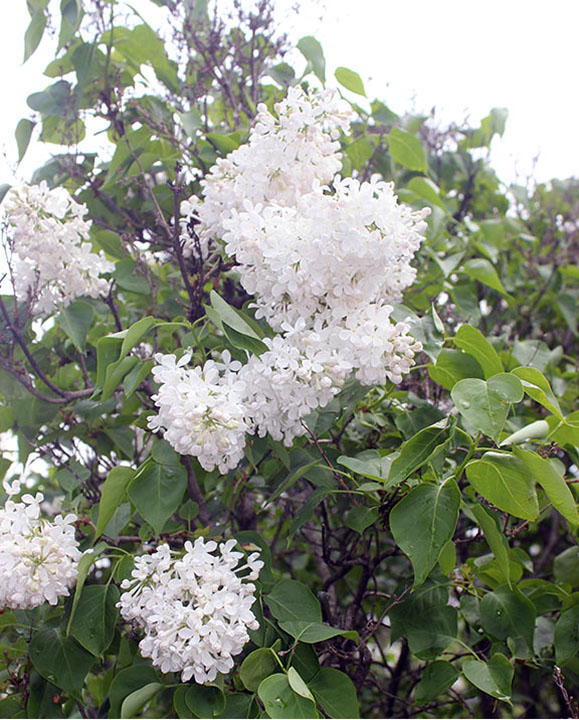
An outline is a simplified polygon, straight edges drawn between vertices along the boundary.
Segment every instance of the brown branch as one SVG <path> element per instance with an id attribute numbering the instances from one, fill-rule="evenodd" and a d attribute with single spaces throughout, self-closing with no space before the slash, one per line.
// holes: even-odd
<path id="1" fill-rule="evenodd" d="M 103 301 L 110 309 L 114 319 L 115 325 L 116 330 L 120 332 L 123 328 L 118 311 L 114 303 L 114 300 L 112 296 L 112 292 L 115 282 L 114 280 L 109 287 L 109 292 L 107 296 L 103 295 L 100 296 Z"/>
<path id="2" fill-rule="evenodd" d="M 573 696 L 569 694 L 565 687 L 564 682 L 565 678 L 562 673 L 560 668 L 555 664 L 553 675 L 554 682 L 562 697 L 570 717 L 575 719 L 579 717 L 579 708 Z"/>
<path id="3" fill-rule="evenodd" d="M 385 716 L 391 718 L 395 700 L 402 700 L 397 697 L 397 693 L 401 678 L 406 668 L 410 654 L 407 639 L 403 637 L 401 641 L 402 644 L 400 654 L 396 665 L 392 674 L 388 689 L 388 699 Z"/>
<path id="4" fill-rule="evenodd" d="M 15 339 L 20 346 L 33 369 L 45 385 L 62 398 L 66 398 L 66 393 L 51 382 L 41 370 L 29 350 L 17 324 L 13 323 L 9 315 L 3 300 L 0 295 L 0 309 L 9 329 L 12 333 Z"/>
<path id="5" fill-rule="evenodd" d="M 358 499 L 352 494 L 351 490 L 345 482 L 341 475 L 338 473 L 325 452 L 317 438 L 304 421 L 300 421 L 302 426 L 304 427 L 312 440 L 325 463 L 332 471 L 336 480 L 348 493 L 354 505 L 358 505 Z"/>
<path id="6" fill-rule="evenodd" d="M 198 516 L 200 521 L 204 526 L 208 526 L 210 523 L 210 516 L 207 509 L 204 497 L 199 487 L 193 465 L 190 457 L 186 455 L 181 455 L 181 462 L 187 473 L 187 488 L 190 499 L 197 503 L 199 507 L 199 512 Z"/>
<path id="7" fill-rule="evenodd" d="M 6 362 L 4 358 L 0 357 L 0 364 L 4 370 L 11 374 L 31 395 L 45 402 L 56 404 L 64 404 L 68 401 L 64 398 L 46 396 L 36 390 L 32 384 L 27 380 L 25 375 L 24 375 L 10 364 Z"/>

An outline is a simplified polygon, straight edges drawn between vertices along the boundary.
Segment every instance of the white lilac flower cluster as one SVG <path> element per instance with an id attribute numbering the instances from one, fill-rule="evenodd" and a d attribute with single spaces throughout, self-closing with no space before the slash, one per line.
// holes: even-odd
<path id="1" fill-rule="evenodd" d="M 123 617 L 145 633 L 139 645 L 142 656 L 152 659 L 153 664 L 163 672 L 181 672 L 184 683 L 193 677 L 200 685 L 214 681 L 218 673 L 227 673 L 233 666 L 233 656 L 239 654 L 249 639 L 248 629 L 257 629 L 259 625 L 252 611 L 255 587 L 250 581 L 256 579 L 263 565 L 256 552 L 249 555 L 245 564 L 239 565 L 245 554 L 234 550 L 237 541 L 230 540 L 218 546 L 216 542 L 199 538 L 193 543 L 186 541 L 183 554 L 173 554 L 168 545 L 161 545 L 153 554 L 136 557 L 132 578 L 122 582 L 123 593 L 118 604 Z"/>
<path id="2" fill-rule="evenodd" d="M 11 265 L 17 297 L 34 299 L 34 312 L 40 315 L 48 315 L 57 308 L 66 306 L 76 298 L 85 295 L 95 297 L 108 291 L 108 282 L 98 275 L 114 270 L 114 264 L 106 260 L 103 253 L 93 253 L 89 238 L 90 221 L 83 219 L 87 209 L 85 205 L 76 202 L 64 188 L 49 189 L 43 180 L 39 185 L 24 185 L 18 189 L 12 188 L 7 194 L 4 205 L 12 236 L 10 243 L 13 256 Z"/>
<path id="3" fill-rule="evenodd" d="M 241 367 L 240 363 L 230 361 L 229 353 L 224 353 L 224 362 L 218 363 L 209 359 L 203 366 L 192 369 L 185 367 L 191 358 L 191 354 L 185 354 L 177 362 L 175 355 L 155 355 L 159 365 L 153 369 L 154 378 L 161 385 L 158 394 L 153 397 L 159 409 L 158 415 L 149 417 L 149 428 L 155 431 L 163 430 L 165 438 L 179 454 L 195 455 L 205 469 L 211 470 L 216 466 L 223 472 L 235 467 L 243 456 L 245 434 L 249 429 L 244 404 L 245 386 L 236 373 Z"/>
<path id="4" fill-rule="evenodd" d="M 235 468 L 243 449 L 242 427 L 263 436 L 267 433 L 290 446 L 294 438 L 307 432 L 301 420 L 314 410 L 328 404 L 353 370 L 361 383 L 370 385 L 401 381 L 421 347 L 410 335 L 407 324 L 391 322 L 393 306 L 416 277 L 410 263 L 423 238 L 429 209 L 414 211 L 397 201 L 392 185 L 375 176 L 368 182 L 340 178 L 339 130 L 348 131 L 348 113 L 333 90 L 307 93 L 295 86 L 276 108 L 276 118 L 262 104 L 248 143 L 218 162 L 203 182 L 203 203 L 194 197 L 182 207 L 188 223 L 193 219 L 205 250 L 213 239 L 224 243 L 226 252 L 237 261 L 242 287 L 255 298 L 256 316 L 265 319 L 279 335 L 265 342 L 269 349 L 239 369 L 230 368 L 204 388 L 197 400 L 205 370 L 176 369 L 174 356 L 160 360 L 154 376 L 162 384 L 157 399 L 160 417 L 149 419 L 151 429 L 164 429 L 166 439 L 179 451 L 197 455 L 203 467 Z M 227 418 L 225 387 L 235 411 Z M 211 436 L 221 463 L 210 452 Z M 207 417 L 203 425 L 197 417 Z"/>
<path id="5" fill-rule="evenodd" d="M 19 503 L 9 498 L 0 510 L 0 606 L 16 609 L 30 609 L 47 602 L 55 606 L 59 597 L 68 595 L 70 587 L 76 582 L 78 562 L 81 556 L 75 536 L 74 524 L 76 515 L 57 515 L 52 522 L 40 518 L 40 506 L 44 498 L 40 492 L 33 496 L 25 493 Z M 10 486 L 4 485 L 9 494 L 16 494 L 20 488 L 17 482 Z"/>

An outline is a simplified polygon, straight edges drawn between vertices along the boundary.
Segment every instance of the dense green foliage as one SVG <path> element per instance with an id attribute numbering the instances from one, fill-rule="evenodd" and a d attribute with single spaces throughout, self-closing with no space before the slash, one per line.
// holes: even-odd
<path id="1" fill-rule="evenodd" d="M 324 54 L 314 37 L 303 38 L 298 46 L 308 63 L 302 78 L 283 60 L 284 45 L 273 33 L 268 1 L 260 0 L 256 13 L 224 21 L 211 17 L 204 2 L 153 1 L 167 9 L 167 44 L 120 0 L 62 0 L 59 50 L 46 70 L 49 86 L 29 96 L 34 119 L 22 119 L 16 132 L 21 158 L 31 140 L 55 144 L 56 153 L 31 179 L 65 187 L 89 208 L 92 241 L 115 262 L 114 286 L 108 298 L 77 300 L 40 331 L 25 308 L 6 295 L 0 337 L 0 430 L 15 432 L 20 460 L 43 457 L 47 472 L 30 474 L 30 482 L 77 513 L 81 549 L 94 548 L 69 599 L 56 606 L 2 613 L 0 716 L 9 717 L 357 717 L 561 717 L 577 712 L 566 692 L 579 685 L 579 565 L 577 500 L 579 428 L 577 365 L 575 359 L 579 182 L 571 180 L 533 189 L 502 186 L 487 159 L 492 136 L 504 132 L 507 111 L 495 108 L 477 127 L 438 128 L 431 117 L 398 115 L 379 100 L 352 102 L 354 136 L 344 142 L 343 173 L 367 179 L 375 172 L 394 182 L 400 200 L 418 208 L 431 206 L 427 236 L 416 258 L 417 280 L 396 312 L 400 319 L 410 316 L 424 351 L 402 384 L 368 389 L 351 380 L 332 404 L 308 417 L 309 434 L 288 448 L 268 438 L 249 438 L 245 460 L 225 477 L 181 456 L 145 429 L 153 408 L 150 348 L 168 353 L 191 345 L 200 364 L 211 350 L 229 349 L 235 358 L 253 351 L 267 328 L 254 320 L 230 259 L 221 256 L 204 265 L 177 255 L 172 223 L 178 201 L 201 192 L 197 178 L 245 140 L 259 101 L 272 107 L 291 83 L 325 83 Z M 138 654 L 138 637 L 118 618 L 118 586 L 145 542 L 168 541 L 175 547 L 196 536 L 237 538 L 246 547 L 260 546 L 266 565 L 258 581 L 260 625 L 232 673 L 205 687 L 160 673 Z M 26 36 L 26 56 L 34 52 L 45 30 L 47 0 L 27 0 L 32 22 Z M 366 96 L 362 80 L 353 71 L 339 67 L 335 79 L 350 98 Z"/>

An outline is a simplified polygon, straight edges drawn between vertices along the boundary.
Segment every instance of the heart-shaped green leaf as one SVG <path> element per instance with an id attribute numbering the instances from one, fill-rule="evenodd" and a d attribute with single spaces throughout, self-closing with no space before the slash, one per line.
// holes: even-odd
<path id="1" fill-rule="evenodd" d="M 451 397 L 462 416 L 476 429 L 497 440 L 505 424 L 511 404 L 522 401 L 523 395 L 523 389 L 519 379 L 510 374 L 500 373 L 491 377 L 486 381 L 475 378 L 464 379 L 456 383 L 451 392 Z"/>

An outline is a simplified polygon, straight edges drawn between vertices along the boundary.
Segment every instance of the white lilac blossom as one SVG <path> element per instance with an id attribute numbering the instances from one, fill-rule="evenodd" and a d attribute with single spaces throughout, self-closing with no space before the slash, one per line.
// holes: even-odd
<path id="1" fill-rule="evenodd" d="M 370 182 L 361 183 L 354 179 L 334 179 L 334 193 L 328 194 L 320 185 L 301 197 L 293 207 L 263 206 L 245 202 L 243 212 L 234 211 L 224 223 L 227 232 L 223 236 L 227 252 L 237 260 L 242 284 L 248 293 L 254 294 L 258 317 L 265 317 L 273 329 L 279 331 L 284 322 L 294 323 L 303 317 L 310 328 L 319 315 L 326 325 L 341 324 L 348 315 L 377 302 L 399 302 L 402 290 L 413 282 L 416 272 L 409 264 L 419 246 L 426 226 L 423 211 L 412 212 L 408 206 L 398 204 L 392 185 L 374 176 Z"/>
<path id="2" fill-rule="evenodd" d="M 76 202 L 64 188 L 49 189 L 43 180 L 39 185 L 24 185 L 18 189 L 12 188 L 7 194 L 4 205 L 11 233 L 10 245 L 12 252 L 11 268 L 17 297 L 23 300 L 29 298 L 34 301 L 33 311 L 40 315 L 48 315 L 59 307 L 65 307 L 77 297 L 85 295 L 95 297 L 108 291 L 108 282 L 98 275 L 113 271 L 115 265 L 107 260 L 102 252 L 94 253 L 89 238 L 90 222 L 84 219 L 87 209 L 85 205 Z"/>
<path id="3" fill-rule="evenodd" d="M 258 629 L 259 625 L 251 609 L 254 601 L 255 585 L 250 581 L 256 579 L 264 563 L 258 559 L 258 553 L 251 553 L 244 564 L 239 563 L 246 555 L 233 549 L 237 541 L 232 540 L 219 544 L 199 538 L 193 544 L 187 540 L 182 554 L 172 553 L 168 545 L 161 545 L 153 554 L 136 557 L 132 577 L 122 583 L 123 593 L 118 604 L 123 617 L 145 633 L 139 645 L 142 656 L 149 658 L 163 672 L 181 672 L 182 681 L 187 682 L 192 678 L 200 684 L 213 682 L 218 673 L 227 673 L 234 665 L 233 657 L 239 654 L 249 639 L 248 630 Z"/>
<path id="4" fill-rule="evenodd" d="M 225 352 L 222 364 L 209 359 L 203 366 L 192 369 L 185 367 L 191 358 L 190 354 L 185 354 L 177 361 L 175 355 L 155 355 L 158 366 L 153 369 L 153 376 L 160 385 L 159 391 L 153 398 L 159 408 L 159 414 L 149 417 L 149 428 L 155 431 L 163 431 L 164 437 L 178 453 L 196 456 L 204 469 L 211 470 L 216 466 L 224 473 L 236 467 L 243 456 L 246 432 L 249 428 L 243 401 L 245 386 L 236 373 L 242 364 L 230 360 L 229 352 Z"/>
<path id="5" fill-rule="evenodd" d="M 156 400 L 160 413 L 148 421 L 152 430 L 164 430 L 165 437 L 177 451 L 197 456 L 204 468 L 232 469 L 243 455 L 244 433 L 250 431 L 290 443 L 306 431 L 302 420 L 314 410 L 331 402 L 353 370 L 361 384 L 400 383 L 422 346 L 410 336 L 408 324 L 391 321 L 393 307 L 416 276 L 410 262 L 422 241 L 429 209 L 415 211 L 398 202 L 392 185 L 375 176 L 366 182 L 340 177 L 339 129 L 348 131 L 348 115 L 334 91 L 306 93 L 298 87 L 289 89 L 287 99 L 275 106 L 277 117 L 260 105 L 257 121 L 247 143 L 216 164 L 202 183 L 204 200 L 193 198 L 182 205 L 182 242 L 187 249 L 186 225 L 193 220 L 205 253 L 210 239 L 219 239 L 236 262 L 243 288 L 254 297 L 257 318 L 264 318 L 278 335 L 264 341 L 268 349 L 260 356 L 251 356 L 245 366 L 221 372 L 187 368 L 176 366 L 174 356 L 159 357 L 155 377 L 161 384 Z"/>
<path id="6" fill-rule="evenodd" d="M 290 447 L 295 437 L 307 433 L 302 420 L 317 408 L 326 406 L 338 392 L 351 372 L 352 366 L 337 350 L 328 348 L 322 336 L 314 332 L 304 331 L 304 324 L 299 322 L 295 328 L 286 327 L 286 335 L 263 340 L 269 349 L 258 357 L 253 355 L 239 373 L 247 389 L 244 399 L 245 406 L 257 433 L 262 437 L 268 432 L 274 440 L 282 441 Z"/>
<path id="7" fill-rule="evenodd" d="M 241 211 L 246 200 L 254 204 L 263 203 L 293 207 L 302 194 L 310 191 L 314 181 L 328 183 L 341 167 L 338 138 L 340 129 L 347 133 L 349 126 L 349 109 L 334 90 L 304 92 L 300 87 L 290 87 L 285 99 L 275 105 L 277 117 L 270 113 L 264 104 L 259 105 L 255 125 L 251 131 L 248 142 L 217 162 L 202 182 L 204 201 L 198 210 L 201 236 L 222 238 L 223 222 L 236 209 Z"/>
<path id="8" fill-rule="evenodd" d="M 44 498 L 40 492 L 33 496 L 25 493 L 19 503 L 10 498 L 0 510 L 0 606 L 16 609 L 30 609 L 45 603 L 56 604 L 59 597 L 69 595 L 69 590 L 76 581 L 78 562 L 81 556 L 75 536 L 74 523 L 77 517 L 72 514 L 63 516 L 59 514 L 51 522 L 40 517 L 40 506 Z M 10 496 L 19 492 L 19 482 L 12 485 L 4 484 Z"/>

